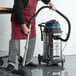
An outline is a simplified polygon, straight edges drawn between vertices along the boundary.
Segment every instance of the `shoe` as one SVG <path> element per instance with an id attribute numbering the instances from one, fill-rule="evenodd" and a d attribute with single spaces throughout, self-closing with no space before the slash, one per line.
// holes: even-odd
<path id="1" fill-rule="evenodd" d="M 34 67 L 37 67 L 37 65 L 31 62 L 28 64 L 24 66 Z"/>
<path id="2" fill-rule="evenodd" d="M 58 63 L 53 63 L 52 66 L 58 66 Z"/>
<path id="3" fill-rule="evenodd" d="M 12 64 L 8 64 L 8 65 L 6 69 L 6 70 L 14 74 L 20 75 L 24 75 L 25 73 L 22 68 L 18 70 L 15 70 L 13 65 Z"/>
<path id="4" fill-rule="evenodd" d="M 8 71 L 13 71 L 14 70 L 14 66 L 12 64 L 8 64 L 7 68 L 5 69 Z"/>
<path id="5" fill-rule="evenodd" d="M 18 69 L 20 70 L 13 70 L 12 73 L 18 75 L 20 75 L 24 76 L 25 74 L 24 70 L 22 69 Z"/>

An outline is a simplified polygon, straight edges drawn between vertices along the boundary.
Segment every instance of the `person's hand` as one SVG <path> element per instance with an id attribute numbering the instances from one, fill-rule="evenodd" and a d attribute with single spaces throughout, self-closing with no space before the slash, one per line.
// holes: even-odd
<path id="1" fill-rule="evenodd" d="M 47 3 L 53 8 L 51 9 L 55 11 L 56 9 L 56 8 L 52 3 L 52 2 Z"/>
<path id="2" fill-rule="evenodd" d="M 56 8 L 55 6 L 54 6 L 52 6 L 52 10 L 54 10 L 55 12 Z"/>
<path id="3" fill-rule="evenodd" d="M 26 25 L 27 24 L 22 24 L 21 27 L 24 34 L 29 34 L 30 32 L 30 31 Z"/>

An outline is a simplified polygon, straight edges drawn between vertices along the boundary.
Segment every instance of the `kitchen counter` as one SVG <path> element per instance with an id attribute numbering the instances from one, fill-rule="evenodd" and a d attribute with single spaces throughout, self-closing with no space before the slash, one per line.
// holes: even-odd
<path id="1" fill-rule="evenodd" d="M 8 14 L 12 13 L 13 9 L 12 8 L 8 8 L 0 7 L 0 14 Z"/>

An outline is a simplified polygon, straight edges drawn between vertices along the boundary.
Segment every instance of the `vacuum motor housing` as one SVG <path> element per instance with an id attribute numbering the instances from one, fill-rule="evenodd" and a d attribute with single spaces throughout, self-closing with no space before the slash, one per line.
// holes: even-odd
<path id="1" fill-rule="evenodd" d="M 61 33 L 61 28 L 59 22 L 55 20 L 51 20 L 45 23 L 46 28 L 45 29 L 46 32 L 51 31 L 49 32 L 53 34 L 56 33 Z"/>
<path id="2" fill-rule="evenodd" d="M 42 61 L 46 63 L 51 64 L 51 62 L 58 63 L 60 62 L 61 64 L 62 56 L 62 41 L 56 38 L 59 37 L 57 38 L 61 37 L 62 32 L 61 29 L 59 22 L 55 20 L 51 20 L 45 23 L 43 31 L 40 32 L 42 32 L 43 40 L 43 56 Z M 39 25 L 44 26 L 42 24 Z M 57 60 L 58 59 L 60 60 Z"/>

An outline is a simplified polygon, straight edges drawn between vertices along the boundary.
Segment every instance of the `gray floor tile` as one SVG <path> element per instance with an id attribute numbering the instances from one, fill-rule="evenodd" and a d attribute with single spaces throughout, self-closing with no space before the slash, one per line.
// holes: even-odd
<path id="1" fill-rule="evenodd" d="M 25 75 L 23 76 L 76 76 L 76 56 L 65 56 L 66 60 L 65 61 L 64 67 L 60 66 L 62 65 L 56 66 L 47 66 L 47 65 L 42 63 L 40 66 L 38 63 L 37 57 L 35 57 L 31 60 L 35 63 L 39 65 L 38 66 L 37 68 L 25 67 L 23 68 L 25 72 Z M 4 61 L 4 65 L 1 67 L 0 68 L 0 76 L 19 76 L 21 75 L 14 74 L 10 72 L 7 71 L 3 68 L 2 67 L 6 67 L 7 65 L 7 59 L 9 58 L 5 58 L 3 59 Z"/>

